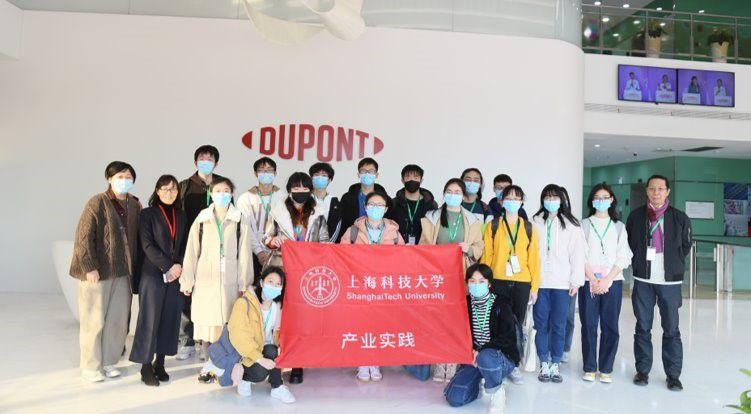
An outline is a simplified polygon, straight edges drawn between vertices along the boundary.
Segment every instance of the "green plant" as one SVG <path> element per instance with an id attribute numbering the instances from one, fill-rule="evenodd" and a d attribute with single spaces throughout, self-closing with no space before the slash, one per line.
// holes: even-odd
<path id="1" fill-rule="evenodd" d="M 716 43 L 722 44 L 723 43 L 728 42 L 729 44 L 733 44 L 734 38 L 730 29 L 726 28 L 721 29 L 715 28 L 712 32 L 708 37 L 709 44 Z"/>
<path id="2" fill-rule="evenodd" d="M 647 28 L 647 33 L 650 37 L 654 38 L 658 38 L 662 36 L 664 30 L 659 21 L 654 21 L 654 20 L 649 23 L 649 24 Z"/>
<path id="3" fill-rule="evenodd" d="M 728 408 L 732 408 L 738 410 L 738 412 L 745 414 L 751 414 L 751 389 L 744 391 L 740 394 L 740 400 L 739 405 L 727 405 Z M 740 369 L 741 372 L 750 377 L 751 377 L 751 370 L 745 369 Z"/>

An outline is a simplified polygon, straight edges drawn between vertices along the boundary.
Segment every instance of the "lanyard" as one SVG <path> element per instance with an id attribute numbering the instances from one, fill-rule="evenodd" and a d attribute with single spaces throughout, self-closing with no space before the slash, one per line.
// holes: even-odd
<path id="1" fill-rule="evenodd" d="M 378 239 L 374 241 L 371 237 L 369 230 L 368 232 L 368 237 L 371 245 L 374 244 L 380 244 L 385 227 L 385 223 L 383 222 L 382 222 L 379 227 L 379 232 Z M 366 228 L 370 230 L 375 230 L 370 225 L 366 219 Z"/>
<path id="2" fill-rule="evenodd" d="M 302 237 L 303 227 L 300 223 L 298 226 L 297 224 L 294 228 L 295 237 L 296 241 L 302 241 Z"/>
<path id="3" fill-rule="evenodd" d="M 449 224 L 448 233 L 450 241 L 453 242 L 456 240 L 457 235 L 459 227 L 459 223 L 462 219 L 462 215 L 461 210 L 460 210 L 457 215 L 457 219 L 453 223 L 447 223 Z"/>
<path id="4" fill-rule="evenodd" d="M 517 241 L 519 228 L 519 220 L 517 217 L 515 232 L 512 237 L 510 227 L 505 216 L 504 215 L 503 219 L 507 232 L 507 240 L 509 245 L 510 251 L 510 256 L 515 256 L 515 246 Z"/>
<path id="5" fill-rule="evenodd" d="M 220 257 L 224 258 L 224 234 L 221 223 L 219 222 L 218 218 L 215 217 L 215 222 L 219 236 L 220 244 Z"/>
<path id="6" fill-rule="evenodd" d="M 273 312 L 274 308 L 273 303 L 272 303 L 266 316 L 264 320 L 264 324 L 263 325 L 264 331 L 266 331 L 268 326 L 268 323 Z"/>
<path id="7" fill-rule="evenodd" d="M 474 210 L 477 203 L 477 200 L 475 200 L 472 204 L 469 210 L 471 213 L 475 214 Z"/>
<path id="8" fill-rule="evenodd" d="M 411 210 L 409 201 L 406 201 L 408 213 L 408 219 L 409 219 L 408 223 L 408 227 L 410 230 L 413 226 L 413 222 L 414 218 L 417 213 L 421 199 L 418 199 L 415 205 L 415 207 L 414 211 Z"/>
<path id="9" fill-rule="evenodd" d="M 206 205 L 207 207 L 210 205 L 211 199 L 211 194 L 209 190 L 209 186 L 207 186 L 206 189 Z"/>
<path id="10" fill-rule="evenodd" d="M 661 217 L 660 217 L 650 231 L 650 237 L 653 237 L 653 235 L 657 230 L 664 220 L 664 216 L 663 216 Z"/>
<path id="11" fill-rule="evenodd" d="M 553 221 L 553 219 L 546 220 L 546 252 L 548 256 L 550 255 L 552 238 L 552 233 L 551 229 L 552 227 Z"/>
<path id="12" fill-rule="evenodd" d="M 485 305 L 485 311 L 481 319 L 478 315 L 477 320 L 479 324 L 479 327 L 485 327 L 489 321 L 490 317 L 490 309 L 492 304 L 491 302 L 491 298 L 489 297 Z"/>
<path id="13" fill-rule="evenodd" d="M 159 207 L 165 220 L 167 224 L 170 236 L 170 239 L 174 242 L 176 234 L 176 212 L 174 206 L 172 209 L 172 223 L 169 219 L 164 208 L 160 204 Z"/>
<path id="14" fill-rule="evenodd" d="M 601 236 L 593 222 L 592 223 L 592 227 L 594 231 L 600 242 L 601 247 L 603 255 L 605 253 L 604 240 L 604 238 L 608 231 L 611 225 L 612 221 L 612 220 L 609 219 L 607 225 Z"/>
<path id="15" fill-rule="evenodd" d="M 272 194 L 271 194 L 267 196 L 261 195 L 259 193 L 260 199 L 260 200 L 265 211 L 266 215 L 268 215 L 271 207 L 271 200 Z M 265 200 L 267 197 L 268 201 L 266 202 Z"/>

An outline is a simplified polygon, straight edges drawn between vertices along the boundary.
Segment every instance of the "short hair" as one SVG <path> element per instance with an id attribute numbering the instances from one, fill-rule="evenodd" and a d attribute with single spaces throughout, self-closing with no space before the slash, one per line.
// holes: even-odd
<path id="1" fill-rule="evenodd" d="M 275 173 L 277 169 L 277 165 L 276 162 L 272 159 L 268 157 L 262 157 L 253 163 L 253 171 L 255 172 L 259 170 L 259 168 L 265 164 L 270 166 L 274 169 Z"/>
<path id="2" fill-rule="evenodd" d="M 520 187 L 516 185 L 511 185 L 506 187 L 503 191 L 501 199 L 505 199 L 510 193 L 513 193 L 520 197 L 524 202 L 525 198 L 525 195 L 521 187 Z"/>
<path id="3" fill-rule="evenodd" d="M 405 166 L 404 166 L 401 172 L 401 178 L 403 179 L 406 174 L 411 173 L 415 173 L 422 177 L 424 176 L 424 169 L 419 166 L 415 164 L 409 164 Z"/>
<path id="4" fill-rule="evenodd" d="M 105 170 L 105 178 L 108 180 L 117 174 L 126 170 L 130 172 L 133 177 L 133 181 L 136 182 L 136 173 L 134 168 L 128 163 L 121 161 L 111 161 L 107 166 Z"/>
<path id="5" fill-rule="evenodd" d="M 654 174 L 647 179 L 646 185 L 649 186 L 650 182 L 655 179 L 659 179 L 664 181 L 667 189 L 670 189 L 670 183 L 668 178 L 662 175 L 658 174 Z"/>
<path id="6" fill-rule="evenodd" d="M 194 153 L 194 162 L 197 162 L 200 155 L 205 154 L 209 154 L 213 156 L 215 163 L 218 163 L 220 157 L 219 152 L 217 148 L 211 145 L 202 145 L 196 149 Z"/>
<path id="7" fill-rule="evenodd" d="M 358 163 L 357 167 L 358 171 L 364 166 L 367 165 L 374 165 L 377 172 L 379 170 L 379 166 L 377 162 L 372 158 L 368 157 L 365 158 L 361 159 Z"/>
<path id="8" fill-rule="evenodd" d="M 173 205 L 179 209 L 181 209 L 180 196 L 180 188 L 178 180 L 172 175 L 166 174 L 159 177 L 155 185 L 155 189 L 149 199 L 148 204 L 150 206 L 156 206 L 159 199 L 158 190 L 162 187 L 173 183 L 178 192 L 176 199 Z"/>
<path id="9" fill-rule="evenodd" d="M 385 201 L 387 209 L 391 207 L 391 201 L 387 194 L 381 191 L 377 190 L 368 194 L 365 199 L 365 204 L 367 205 L 372 198 L 376 196 L 380 197 Z"/>
<path id="10" fill-rule="evenodd" d="M 320 172 L 325 172 L 328 176 L 330 180 L 333 180 L 335 172 L 331 164 L 323 162 L 319 162 L 312 165 L 309 169 L 309 174 L 311 177 Z"/>
<path id="11" fill-rule="evenodd" d="M 232 192 L 236 191 L 235 190 L 235 186 L 234 183 L 228 178 L 222 177 L 220 178 L 214 178 L 211 183 L 210 185 L 209 192 L 213 192 L 213 190 L 217 185 L 221 184 L 225 184 L 229 186 Z"/>
<path id="12" fill-rule="evenodd" d="M 508 182 L 509 184 L 513 184 L 513 180 L 512 179 L 509 175 L 505 174 L 500 174 L 496 176 L 495 175 L 493 182 L 493 183 Z"/>
<path id="13" fill-rule="evenodd" d="M 487 283 L 492 285 L 493 279 L 493 274 L 492 270 L 488 265 L 480 263 L 475 263 L 467 268 L 465 276 L 465 282 L 471 278 L 475 272 L 478 272 L 489 282 Z"/>
<path id="14" fill-rule="evenodd" d="M 301 186 L 307 188 L 312 191 L 313 187 L 311 177 L 303 172 L 296 172 L 289 176 L 286 186 L 286 191 L 290 194 L 292 188 L 297 186 Z"/>

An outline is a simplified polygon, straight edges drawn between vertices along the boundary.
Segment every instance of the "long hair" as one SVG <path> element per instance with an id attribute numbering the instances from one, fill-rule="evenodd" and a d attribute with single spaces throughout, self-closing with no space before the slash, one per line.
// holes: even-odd
<path id="1" fill-rule="evenodd" d="M 611 207 L 608 210 L 608 214 L 610 218 L 613 222 L 618 222 L 620 218 L 618 213 L 616 209 L 617 205 L 617 200 L 616 196 L 614 192 L 610 186 L 604 183 L 598 183 L 591 190 L 587 200 L 587 204 L 589 208 L 589 216 L 592 216 L 596 214 L 596 210 L 593 205 L 594 198 L 597 192 L 601 190 L 607 191 L 612 199 Z"/>
<path id="2" fill-rule="evenodd" d="M 160 176 L 155 185 L 155 189 L 150 197 L 148 202 L 149 206 L 155 206 L 159 200 L 158 191 L 161 187 L 169 185 L 171 183 L 173 183 L 178 191 L 177 196 L 172 206 L 180 210 L 182 207 L 181 202 L 180 191 L 180 187 L 177 179 L 172 175 L 165 174 L 165 175 Z"/>
<path id="3" fill-rule="evenodd" d="M 466 193 L 466 188 L 465 184 L 462 179 L 456 178 L 452 178 L 446 182 L 443 191 L 444 195 L 445 194 L 449 185 L 454 184 L 458 185 L 461 189 L 462 195 L 463 197 Z M 447 208 L 445 201 L 440 208 L 441 209 L 440 220 L 440 225 L 443 227 L 448 227 Z M 460 204 L 460 209 L 462 208 Z"/>
<path id="4" fill-rule="evenodd" d="M 316 203 L 312 196 L 313 189 L 312 180 L 309 175 L 303 172 L 294 172 L 289 178 L 286 185 L 286 189 L 289 195 L 293 187 L 305 187 L 311 192 L 311 196 L 303 205 L 302 211 L 298 211 L 290 196 L 285 201 L 285 205 L 291 217 L 293 225 L 307 225 L 308 220 L 315 210 Z"/>
<path id="5" fill-rule="evenodd" d="M 282 286 L 282 294 L 278 297 L 273 300 L 276 302 L 283 303 L 283 298 L 286 286 L 286 275 L 283 269 L 279 267 L 274 266 L 270 266 L 262 271 L 255 285 L 255 292 L 260 302 L 263 300 L 262 293 L 262 289 L 260 285 L 260 281 L 265 280 L 268 275 L 275 273 L 279 275 L 281 280 Z"/>
<path id="6" fill-rule="evenodd" d="M 579 226 L 580 224 L 578 219 L 572 214 L 569 199 L 567 193 L 560 186 L 553 184 L 549 184 L 543 188 L 540 197 L 540 209 L 535 213 L 534 217 L 541 216 L 545 220 L 549 219 L 550 214 L 544 207 L 544 199 L 547 197 L 558 197 L 561 201 L 558 213 L 561 228 L 565 229 L 566 225 L 566 221 L 575 226 Z"/>
<path id="7" fill-rule="evenodd" d="M 480 200 L 482 199 L 482 191 L 484 183 L 484 179 L 482 174 L 480 170 L 478 168 L 472 167 L 464 170 L 460 176 L 461 180 L 464 180 L 466 175 L 470 172 L 476 172 L 480 177 L 480 187 L 478 190 L 477 195 L 477 199 Z M 465 192 L 466 194 L 466 190 L 465 188 Z"/>

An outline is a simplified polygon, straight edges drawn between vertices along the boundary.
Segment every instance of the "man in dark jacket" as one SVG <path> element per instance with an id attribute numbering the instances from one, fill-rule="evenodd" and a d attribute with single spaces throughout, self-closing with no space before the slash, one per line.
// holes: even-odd
<path id="1" fill-rule="evenodd" d="M 669 205 L 668 197 L 670 193 L 669 179 L 660 175 L 653 175 L 647 182 L 648 204 L 633 211 L 628 217 L 626 226 L 629 244 L 633 254 L 632 264 L 634 279 L 632 302 L 635 316 L 637 320 L 634 338 L 634 349 L 637 372 L 633 380 L 636 385 L 647 385 L 652 364 L 653 356 L 651 336 L 655 303 L 659 308 L 663 330 L 662 347 L 663 364 L 667 377 L 667 386 L 670 390 L 679 391 L 683 389 L 679 377 L 682 369 L 683 351 L 679 327 L 679 309 L 682 303 L 681 287 L 685 271 L 685 259 L 691 247 L 691 225 L 690 220 L 685 213 Z"/>
<path id="2" fill-rule="evenodd" d="M 512 178 L 506 174 L 500 174 L 495 177 L 493 182 L 495 197 L 488 202 L 488 206 L 494 217 L 494 218 L 498 218 L 503 215 L 503 208 L 501 202 L 499 201 L 505 188 L 513 184 Z M 527 214 L 523 207 L 521 207 L 518 213 L 520 217 L 526 221 L 528 221 Z"/>
<path id="3" fill-rule="evenodd" d="M 358 164 L 358 174 L 360 182 L 350 186 L 348 192 L 341 197 L 341 230 L 338 239 L 335 241 L 338 243 L 343 235 L 349 227 L 353 225 L 356 219 L 366 215 L 365 208 L 365 198 L 370 192 L 377 191 L 387 194 L 384 188 L 375 182 L 378 177 L 378 164 L 373 158 L 363 158 Z M 392 200 L 387 196 L 387 207 L 391 208 Z"/>
<path id="4" fill-rule="evenodd" d="M 399 224 L 399 231 L 407 244 L 415 245 L 419 243 L 422 231 L 421 220 L 425 216 L 428 211 L 437 209 L 437 204 L 432 193 L 426 189 L 420 187 L 423 180 L 424 170 L 417 165 L 411 164 L 406 166 L 402 169 L 401 176 L 404 187 L 397 192 L 393 201 L 395 202 L 390 214 L 391 218 Z"/>

